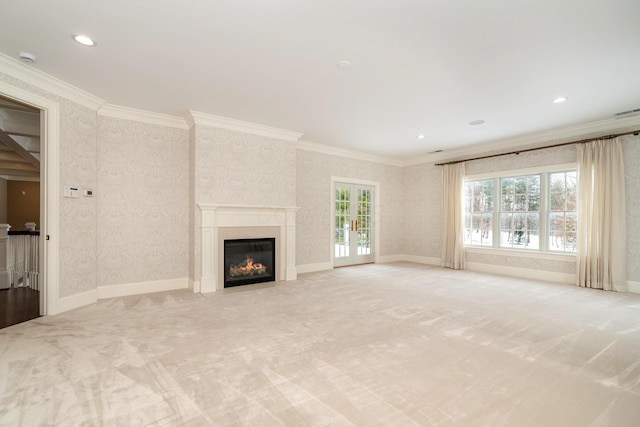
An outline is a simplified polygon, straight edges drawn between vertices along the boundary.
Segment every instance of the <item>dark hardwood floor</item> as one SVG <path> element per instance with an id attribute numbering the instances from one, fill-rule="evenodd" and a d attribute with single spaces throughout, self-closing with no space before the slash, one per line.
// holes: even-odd
<path id="1" fill-rule="evenodd" d="M 17 287 L 19 288 L 0 289 L 0 328 L 2 328 L 39 317 L 39 291 L 33 290 L 27 287 Z"/>

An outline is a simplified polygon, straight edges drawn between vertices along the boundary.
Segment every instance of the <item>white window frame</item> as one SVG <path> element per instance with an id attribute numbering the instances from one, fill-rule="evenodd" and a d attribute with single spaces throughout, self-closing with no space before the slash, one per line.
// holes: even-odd
<path id="1" fill-rule="evenodd" d="M 490 172 L 478 174 L 465 175 L 465 181 L 470 181 L 494 179 L 494 199 L 493 204 L 494 208 L 492 221 L 493 247 L 465 245 L 465 252 L 501 255 L 552 260 L 575 260 L 575 253 L 548 250 L 548 223 L 549 219 L 548 200 L 548 173 L 577 170 L 577 163 L 565 163 L 559 164 L 536 167 Z M 500 248 L 500 233 L 495 231 L 496 224 L 500 225 L 501 196 L 495 194 L 500 193 L 500 178 L 534 175 L 539 174 L 541 178 L 540 185 L 541 191 L 539 227 L 540 239 L 538 249 Z"/>

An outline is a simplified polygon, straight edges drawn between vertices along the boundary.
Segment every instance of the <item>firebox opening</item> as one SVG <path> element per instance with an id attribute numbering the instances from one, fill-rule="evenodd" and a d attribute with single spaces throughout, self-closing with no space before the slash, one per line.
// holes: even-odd
<path id="1" fill-rule="evenodd" d="M 272 281 L 276 281 L 275 262 L 275 238 L 260 238 L 258 239 L 244 239 L 224 240 L 224 288 L 230 287 Z"/>

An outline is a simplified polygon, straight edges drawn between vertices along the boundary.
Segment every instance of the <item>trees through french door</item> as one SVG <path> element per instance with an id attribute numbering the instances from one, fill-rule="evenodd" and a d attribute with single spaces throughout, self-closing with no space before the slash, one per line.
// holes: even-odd
<path id="1" fill-rule="evenodd" d="M 335 195 L 334 220 L 334 267 L 359 264 L 374 262 L 374 247 L 373 243 L 374 233 L 374 200 L 375 194 L 373 186 L 336 182 L 334 189 Z"/>

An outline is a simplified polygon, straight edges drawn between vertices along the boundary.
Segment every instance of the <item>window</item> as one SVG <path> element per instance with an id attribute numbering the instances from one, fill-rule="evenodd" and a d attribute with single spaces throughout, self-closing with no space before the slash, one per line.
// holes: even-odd
<path id="1" fill-rule="evenodd" d="M 540 175 L 529 175 L 531 176 L 508 177 L 500 179 L 501 197 L 500 222 L 500 247 L 530 249 L 539 249 L 539 227 L 541 194 L 540 181 Z"/>
<path id="2" fill-rule="evenodd" d="M 576 211 L 577 173 L 573 170 L 530 173 L 521 175 L 515 174 L 478 179 L 467 180 L 465 184 L 465 245 L 474 246 L 541 251 L 566 252 L 571 253 L 576 251 L 577 209 Z"/>
<path id="3" fill-rule="evenodd" d="M 465 183 L 465 244 L 471 245 L 488 246 L 493 246 L 492 218 L 493 216 L 493 180 L 482 180 L 478 181 L 469 181 Z"/>
<path id="4" fill-rule="evenodd" d="M 576 190 L 577 175 L 576 171 L 569 171 L 549 174 L 549 250 L 556 251 L 576 252 L 577 220 L 576 202 L 577 198 Z"/>

